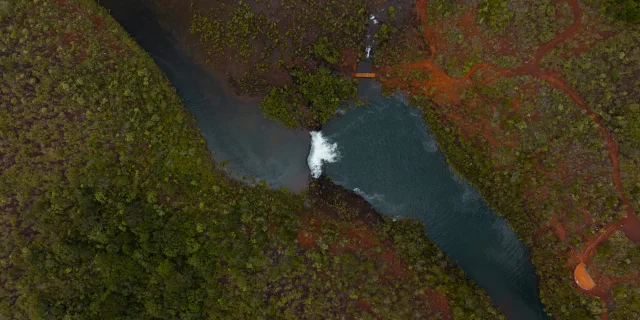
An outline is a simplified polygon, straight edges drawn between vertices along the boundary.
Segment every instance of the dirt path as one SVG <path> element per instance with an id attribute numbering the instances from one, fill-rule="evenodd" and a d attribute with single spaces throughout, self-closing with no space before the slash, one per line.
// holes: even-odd
<path id="1" fill-rule="evenodd" d="M 455 78 L 450 76 L 435 64 L 435 58 L 438 48 L 441 43 L 430 26 L 428 20 L 428 0 L 417 0 L 416 7 L 419 22 L 425 27 L 424 36 L 428 44 L 430 52 L 429 58 L 400 67 L 405 71 L 423 69 L 431 75 L 430 79 L 425 82 L 411 81 L 409 82 L 397 79 L 381 79 L 381 81 L 411 88 L 420 88 L 437 104 L 459 105 L 461 102 L 460 93 L 474 85 L 470 77 L 479 72 L 483 77 L 488 76 L 493 72 L 497 76 L 484 78 L 480 83 L 485 84 L 497 81 L 500 77 L 531 76 L 545 81 L 554 88 L 562 91 L 570 97 L 576 105 L 585 110 L 588 115 L 597 125 L 599 131 L 605 142 L 607 152 L 611 163 L 613 185 L 626 209 L 626 217 L 610 223 L 605 231 L 587 245 L 584 251 L 572 254 L 582 262 L 589 260 L 589 254 L 594 250 L 615 231 L 622 229 L 630 240 L 640 243 L 640 222 L 630 201 L 624 193 L 619 162 L 619 148 L 618 144 L 600 116 L 596 114 L 575 89 L 568 85 L 559 72 L 548 70 L 543 70 L 540 65 L 542 59 L 559 45 L 573 37 L 580 31 L 582 24 L 583 11 L 577 0 L 567 0 L 571 8 L 573 16 L 573 23 L 563 31 L 557 34 L 555 38 L 543 44 L 536 50 L 533 60 L 522 64 L 514 69 L 505 69 L 487 62 L 481 62 L 473 65 L 463 77 Z M 606 281 L 597 290 L 591 291 L 582 290 L 588 294 L 598 296 L 606 302 L 607 297 L 603 294 L 610 289 L 611 281 Z M 477 133 L 485 137 L 490 144 L 495 140 L 483 131 Z M 452 119 L 457 123 L 465 119 Z M 483 123 L 476 126 L 483 129 Z"/>
<path id="2" fill-rule="evenodd" d="M 578 0 L 567 0 L 572 9 L 573 17 L 573 22 L 570 26 L 560 33 L 553 39 L 541 45 L 536 52 L 533 60 L 529 64 L 525 64 L 520 67 L 526 69 L 531 68 L 535 68 L 535 70 L 540 71 L 540 62 L 544 56 L 546 56 L 550 51 L 554 49 L 560 44 L 572 37 L 580 30 L 581 25 L 581 21 L 583 13 L 581 8 L 579 7 Z"/>
<path id="3" fill-rule="evenodd" d="M 594 240 L 589 244 L 583 252 L 579 252 L 577 255 L 581 261 L 585 261 L 589 259 L 590 253 L 597 248 L 598 245 L 610 237 L 611 234 L 616 231 L 621 229 L 621 226 L 619 222 L 612 222 L 607 229 Z"/>
<path id="4" fill-rule="evenodd" d="M 469 81 L 471 76 L 477 72 L 490 70 L 504 77 L 522 76 L 527 75 L 544 80 L 555 88 L 563 91 L 596 122 L 599 131 L 605 141 L 606 146 L 613 170 L 613 184 L 626 208 L 626 216 L 618 222 L 624 226 L 625 234 L 633 241 L 640 242 L 640 222 L 630 201 L 625 195 L 623 190 L 619 160 L 619 145 L 601 119 L 580 96 L 578 92 L 566 83 L 558 72 L 541 69 L 540 62 L 546 55 L 560 44 L 578 33 L 582 24 L 583 12 L 579 5 L 577 0 L 567 0 L 572 9 L 573 17 L 573 23 L 553 39 L 541 45 L 536 52 L 532 61 L 523 64 L 513 69 L 507 69 L 499 67 L 487 62 L 481 62 L 472 66 L 468 72 L 462 78 L 453 78 L 434 64 L 434 58 L 437 51 L 436 45 L 437 41 L 433 32 L 428 23 L 427 0 L 418 0 L 416 6 L 420 22 L 425 26 L 424 34 L 429 44 L 431 55 L 427 60 L 417 62 L 404 66 L 405 69 L 413 69 L 424 68 L 432 72 L 432 77 L 426 84 L 437 88 L 443 86 L 455 89 L 466 87 L 465 83 Z M 455 94 L 448 94 L 450 100 L 455 100 Z M 446 89 L 442 91 L 436 90 L 436 92 L 443 92 L 452 91 Z M 485 82 L 491 82 L 492 78 Z"/>

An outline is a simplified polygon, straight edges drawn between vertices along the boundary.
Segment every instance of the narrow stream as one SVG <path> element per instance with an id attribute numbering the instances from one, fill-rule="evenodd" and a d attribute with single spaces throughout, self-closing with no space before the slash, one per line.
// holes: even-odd
<path id="1" fill-rule="evenodd" d="M 298 192 L 308 184 L 310 175 L 320 175 L 324 166 L 328 175 L 336 182 L 359 193 L 382 213 L 399 218 L 410 217 L 425 222 L 427 235 L 444 251 L 459 263 L 469 277 L 482 286 L 511 320 L 547 319 L 537 294 L 537 281 L 526 249 L 506 223 L 486 206 L 473 188 L 452 173 L 424 123 L 420 112 L 407 106 L 401 96 L 382 98 L 378 84 L 372 80 L 362 80 L 358 94 L 372 103 L 368 106 L 351 109 L 329 122 L 321 132 L 312 133 L 302 130 L 290 130 L 263 118 L 255 100 L 243 100 L 233 97 L 223 84 L 194 63 L 177 48 L 171 36 L 160 27 L 149 10 L 137 0 L 102 0 L 101 2 L 145 50 L 149 52 L 177 89 L 187 108 L 193 115 L 216 160 L 229 162 L 228 166 L 236 177 L 246 175 L 265 180 L 275 187 L 285 187 Z M 370 69 L 370 63 L 363 63 L 358 70 Z M 368 46 L 371 54 L 376 48 L 372 41 Z"/>

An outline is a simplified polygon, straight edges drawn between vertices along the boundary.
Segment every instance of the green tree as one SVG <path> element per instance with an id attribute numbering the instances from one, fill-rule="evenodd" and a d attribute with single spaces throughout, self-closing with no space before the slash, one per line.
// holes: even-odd
<path id="1" fill-rule="evenodd" d="M 348 99 L 355 98 L 357 90 L 354 84 L 346 78 L 335 75 L 327 68 L 321 67 L 314 74 L 309 74 L 298 72 L 300 84 L 299 87 L 302 102 L 310 108 L 314 120 L 324 124 L 335 114 L 340 105 L 344 104 Z"/>
<path id="2" fill-rule="evenodd" d="M 289 128 L 295 128 L 299 126 L 299 118 L 302 116 L 298 104 L 298 100 L 296 95 L 294 95 L 293 90 L 291 86 L 285 85 L 285 86 L 272 88 L 268 94 L 262 99 L 259 105 L 265 117 L 276 121 L 282 125 Z"/>
<path id="3" fill-rule="evenodd" d="M 329 41 L 328 37 L 321 37 L 318 41 L 313 47 L 314 51 L 314 55 L 318 58 L 326 61 L 331 64 L 337 64 L 339 61 L 340 53 L 335 46 Z"/>
<path id="4" fill-rule="evenodd" d="M 618 20 L 630 23 L 636 23 L 640 22 L 640 0 L 602 0 L 601 3 L 602 8 L 606 15 L 615 19 Z"/>

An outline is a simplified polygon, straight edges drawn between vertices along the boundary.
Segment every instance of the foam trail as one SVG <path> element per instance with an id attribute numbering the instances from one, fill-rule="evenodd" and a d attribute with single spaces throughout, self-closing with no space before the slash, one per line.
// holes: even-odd
<path id="1" fill-rule="evenodd" d="M 370 195 L 366 193 L 360 189 L 358 188 L 356 188 L 352 190 L 354 191 L 354 192 L 366 200 L 367 200 L 367 202 L 371 203 L 374 201 L 384 201 L 384 196 L 379 194 L 375 193 L 372 195 Z"/>
<path id="2" fill-rule="evenodd" d="M 322 132 L 318 131 L 310 131 L 311 139 L 311 149 L 307 161 L 313 178 L 319 178 L 322 173 L 322 167 L 324 163 L 331 163 L 336 162 L 339 158 L 339 154 L 337 148 L 337 143 L 331 143 L 323 137 Z"/>

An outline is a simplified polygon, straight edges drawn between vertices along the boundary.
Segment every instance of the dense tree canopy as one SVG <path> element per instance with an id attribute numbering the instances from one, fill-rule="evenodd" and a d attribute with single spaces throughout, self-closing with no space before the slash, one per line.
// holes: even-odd
<path id="1" fill-rule="evenodd" d="M 285 85 L 281 87 L 274 87 L 259 104 L 266 117 L 277 121 L 282 125 L 292 128 L 300 126 L 312 127 L 326 123 L 347 100 L 355 97 L 357 91 L 353 82 L 341 76 L 333 74 L 328 68 L 320 67 L 315 73 L 308 73 L 303 70 L 293 70 L 292 74 L 296 85 Z"/>
<path id="2" fill-rule="evenodd" d="M 600 0 L 602 8 L 606 15 L 618 20 L 631 23 L 636 23 L 640 22 L 640 0 Z"/>

